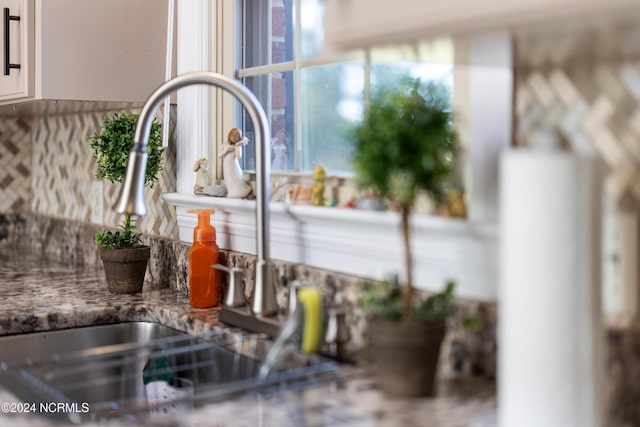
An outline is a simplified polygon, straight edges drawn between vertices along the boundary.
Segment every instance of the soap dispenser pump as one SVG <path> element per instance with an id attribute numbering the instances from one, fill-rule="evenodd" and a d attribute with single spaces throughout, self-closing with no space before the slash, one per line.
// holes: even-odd
<path id="1" fill-rule="evenodd" d="M 186 211 L 189 213 L 196 213 L 198 216 L 198 224 L 194 229 L 194 234 L 193 243 L 189 252 L 189 283 L 190 305 L 195 308 L 209 308 L 219 305 L 219 300 L 218 271 L 210 267 L 218 262 L 218 247 L 216 243 L 216 230 L 210 223 L 210 216 L 216 212 L 212 209 L 195 209 Z"/>

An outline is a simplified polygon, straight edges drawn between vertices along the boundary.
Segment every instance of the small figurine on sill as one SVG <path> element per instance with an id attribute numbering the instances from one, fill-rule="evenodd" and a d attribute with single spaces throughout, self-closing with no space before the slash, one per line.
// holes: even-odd
<path id="1" fill-rule="evenodd" d="M 326 172 L 322 165 L 317 165 L 314 170 L 313 178 L 315 182 L 312 187 L 312 205 L 317 206 L 324 206 L 324 183 L 326 176 Z"/>
<path id="2" fill-rule="evenodd" d="M 227 189 L 227 197 L 232 198 L 243 198 L 249 195 L 251 191 L 251 186 L 244 180 L 242 171 L 238 160 L 242 155 L 242 147 L 248 144 L 248 139 L 244 137 L 239 129 L 233 127 L 228 134 L 227 141 L 222 144 L 219 157 L 223 159 L 223 179 Z"/>
<path id="3" fill-rule="evenodd" d="M 194 166 L 193 171 L 196 172 L 196 182 L 194 186 L 194 193 L 201 192 L 205 187 L 210 185 L 210 179 L 208 169 L 208 161 L 205 157 L 201 157 L 195 162 Z"/>
<path id="4" fill-rule="evenodd" d="M 223 197 L 227 195 L 227 190 L 225 184 L 212 185 L 208 171 L 208 161 L 205 157 L 201 157 L 196 162 L 193 169 L 196 174 L 196 182 L 194 186 L 194 195 L 201 195 L 219 197 Z"/>

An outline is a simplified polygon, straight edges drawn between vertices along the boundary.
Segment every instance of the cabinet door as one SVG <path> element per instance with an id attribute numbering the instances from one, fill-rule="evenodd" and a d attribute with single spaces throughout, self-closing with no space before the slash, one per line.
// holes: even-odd
<path id="1" fill-rule="evenodd" d="M 21 98 L 27 95 L 29 68 L 27 53 L 28 49 L 29 12 L 28 5 L 28 0 L 0 0 L 0 18 L 2 30 L 0 34 L 2 50 L 0 54 L 0 100 Z M 12 68 L 7 68 L 10 63 Z"/>
<path id="2" fill-rule="evenodd" d="M 66 100 L 116 101 L 143 102 L 165 79 L 167 15 L 168 5 L 166 0 L 37 0 L 36 5 L 36 83 L 36 98 Z"/>

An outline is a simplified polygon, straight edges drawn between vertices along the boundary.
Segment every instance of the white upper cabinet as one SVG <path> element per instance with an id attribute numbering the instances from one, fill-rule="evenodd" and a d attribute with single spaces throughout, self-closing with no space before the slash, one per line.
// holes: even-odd
<path id="1" fill-rule="evenodd" d="M 1 9 L 2 27 L 2 66 L 0 72 L 0 100 L 25 97 L 28 91 L 28 85 L 29 65 L 21 60 L 28 54 L 27 47 L 29 43 L 29 36 L 26 29 L 31 26 L 25 21 L 34 13 L 27 14 L 29 6 L 28 2 L 23 0 L 0 0 Z"/>
<path id="2" fill-rule="evenodd" d="M 636 14 L 640 14 L 640 2 L 636 0 L 491 0 L 480 1 L 458 0 L 325 0 L 325 44 L 328 51 L 357 48 L 380 44 L 411 41 L 428 36 L 446 34 L 464 34 L 483 31 L 506 30 L 516 30 L 524 26 L 594 17 Z"/>
<path id="3" fill-rule="evenodd" d="M 0 76 L 0 105 L 42 99 L 63 100 L 142 102 L 165 80 L 167 0 L 0 0 L 3 14 L 2 33 L 4 50 L 2 72 Z"/>

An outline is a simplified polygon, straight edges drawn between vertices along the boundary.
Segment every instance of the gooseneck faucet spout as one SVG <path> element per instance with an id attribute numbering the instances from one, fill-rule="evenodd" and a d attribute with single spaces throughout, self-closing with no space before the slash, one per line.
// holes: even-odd
<path id="1" fill-rule="evenodd" d="M 253 314 L 260 316 L 269 316 L 277 312 L 269 254 L 269 187 L 270 165 L 267 159 L 268 150 L 269 124 L 264 110 L 253 93 L 239 82 L 220 74 L 209 72 L 193 72 L 180 75 L 166 82 L 152 93 L 141 110 L 134 137 L 134 144 L 130 152 L 124 181 L 119 198 L 115 206 L 116 212 L 134 215 L 144 215 L 146 211 L 143 191 L 147 157 L 146 147 L 148 142 L 152 121 L 156 110 L 173 91 L 192 85 L 208 85 L 218 87 L 229 92 L 239 100 L 248 113 L 254 126 L 256 151 L 256 271 L 252 307 Z"/>

